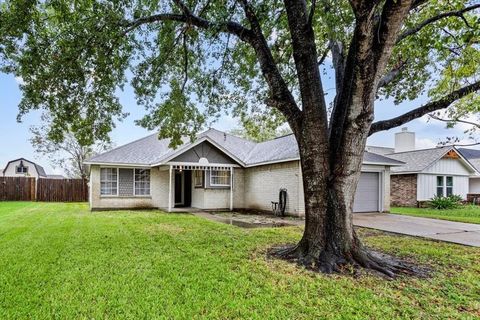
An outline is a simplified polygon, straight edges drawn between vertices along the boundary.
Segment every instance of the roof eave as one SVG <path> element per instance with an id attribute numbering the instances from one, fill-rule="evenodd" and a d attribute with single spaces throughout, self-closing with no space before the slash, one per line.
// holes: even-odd
<path id="1" fill-rule="evenodd" d="M 132 167 L 151 167 L 153 166 L 149 164 L 135 163 L 124 163 L 104 162 L 99 162 L 87 161 L 82 162 L 87 165 L 92 165 L 109 166 L 113 166 Z"/>

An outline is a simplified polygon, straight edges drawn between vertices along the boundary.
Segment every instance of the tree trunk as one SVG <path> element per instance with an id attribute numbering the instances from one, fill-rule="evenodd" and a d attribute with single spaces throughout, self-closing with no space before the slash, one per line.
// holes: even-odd
<path id="1" fill-rule="evenodd" d="M 413 267 L 387 256 L 370 251 L 364 247 L 353 229 L 352 212 L 354 197 L 360 175 L 367 135 L 360 132 L 367 132 L 358 123 L 354 126 L 346 125 L 353 130 L 359 130 L 355 134 L 349 135 L 350 141 L 337 142 L 340 146 L 336 154 L 330 156 L 327 148 L 319 138 L 320 134 L 307 125 L 303 126 L 311 130 L 304 130 L 299 145 L 302 169 L 305 205 L 305 230 L 302 238 L 296 246 L 281 249 L 276 252 L 280 257 L 295 261 L 309 268 L 321 271 L 326 273 L 339 272 L 349 265 L 375 270 L 391 277 L 398 273 L 413 273 Z"/>

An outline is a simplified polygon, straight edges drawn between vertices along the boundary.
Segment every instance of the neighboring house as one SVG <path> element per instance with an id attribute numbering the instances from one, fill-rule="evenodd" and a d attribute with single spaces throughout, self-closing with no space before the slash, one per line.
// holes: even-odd
<path id="1" fill-rule="evenodd" d="M 480 172 L 480 150 L 476 149 L 460 148 L 458 148 L 459 152 L 475 167 L 478 172 Z M 469 194 L 475 195 L 476 198 L 480 197 L 480 175 L 474 175 L 476 176 L 471 176 L 469 180 Z"/>
<path id="2" fill-rule="evenodd" d="M 294 215 L 304 215 L 303 183 L 297 144 L 293 135 L 289 135 L 261 143 L 257 143 L 212 129 L 198 135 L 196 140 L 192 142 L 186 139 L 182 145 L 175 150 L 168 147 L 169 139 L 158 140 L 157 134 L 151 135 L 91 158 L 84 163 L 90 165 L 90 209 L 136 208 L 153 207 L 170 211 L 178 207 L 193 207 L 201 209 L 251 209 L 271 211 L 271 201 L 278 201 L 279 188 L 287 188 L 287 198 L 286 213 Z M 355 198 L 354 212 L 388 211 L 390 202 L 390 167 L 397 166 L 403 163 L 381 155 L 365 152 L 362 171 Z"/>
<path id="3" fill-rule="evenodd" d="M 388 148 L 384 148 L 383 155 L 396 160 L 406 163 L 401 166 L 392 167 L 391 174 L 391 204 L 394 206 L 415 206 L 420 202 L 427 201 L 436 195 L 441 196 L 458 195 L 465 199 L 470 191 L 470 180 L 478 175 L 478 171 L 472 164 L 458 149 L 452 146 L 439 147 L 429 149 L 415 150 L 415 133 L 409 132 L 407 128 L 402 128 L 402 131 L 395 134 L 395 148 L 389 152 Z"/>
<path id="4" fill-rule="evenodd" d="M 22 158 L 13 160 L 9 161 L 3 171 L 3 176 L 8 177 L 29 177 L 40 178 L 61 179 L 65 178 L 61 175 L 47 175 L 43 167 L 39 165 L 32 161 Z"/>

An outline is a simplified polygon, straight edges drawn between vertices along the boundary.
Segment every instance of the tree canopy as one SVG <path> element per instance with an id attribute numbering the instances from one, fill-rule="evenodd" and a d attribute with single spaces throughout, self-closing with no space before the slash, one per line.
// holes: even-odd
<path id="1" fill-rule="evenodd" d="M 69 130 L 83 143 L 90 144 L 96 140 L 105 140 L 116 120 L 125 117 L 116 92 L 129 81 L 134 88 L 138 104 L 145 107 L 149 113 L 137 122 L 148 129 L 160 128 L 160 137 L 173 137 L 172 144 L 178 144 L 182 135 L 192 136 L 210 121 L 227 112 L 247 122 L 252 118 L 269 119 L 271 127 L 283 123 L 287 114 L 303 108 L 292 37 L 285 2 L 277 0 L 248 2 L 228 0 L 180 1 L 61 1 L 8 0 L 0 4 L 0 63 L 3 70 L 23 79 L 21 87 L 23 95 L 19 108 L 19 119 L 30 110 L 43 109 L 52 115 L 50 135 L 60 141 Z M 417 0 L 412 3 L 375 91 L 378 99 L 393 98 L 396 104 L 425 95 L 431 102 L 397 118 L 372 124 L 371 133 L 391 128 L 433 111 L 450 107 L 450 116 L 471 114 L 480 111 L 479 95 L 474 93 L 479 87 L 480 49 L 479 4 L 464 0 Z M 363 6 L 363 1 L 312 1 L 308 2 L 308 21 L 313 27 L 319 67 L 323 70 L 333 67 L 338 95 L 345 73 L 348 55 L 355 43 L 355 28 Z M 388 27 L 388 21 L 382 21 L 388 1 L 383 5 L 374 1 L 376 6 L 372 12 L 380 27 Z"/>

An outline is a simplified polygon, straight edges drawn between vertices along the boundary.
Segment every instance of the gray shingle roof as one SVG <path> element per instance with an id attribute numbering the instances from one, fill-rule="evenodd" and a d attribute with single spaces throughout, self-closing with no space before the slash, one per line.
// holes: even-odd
<path id="1" fill-rule="evenodd" d="M 477 171 L 480 171 L 480 150 L 476 149 L 461 148 L 457 148 L 457 149 L 462 155 L 465 158 L 475 167 Z"/>
<path id="2" fill-rule="evenodd" d="M 382 155 L 374 153 L 367 151 L 364 152 L 363 161 L 365 163 L 376 163 L 389 164 L 393 166 L 400 166 L 404 164 L 404 162 Z"/>
<path id="3" fill-rule="evenodd" d="M 394 153 L 394 148 L 389 147 L 373 146 L 368 146 L 367 144 L 366 150 L 370 152 L 378 154 L 383 155 Z"/>
<path id="4" fill-rule="evenodd" d="M 293 134 L 288 135 L 264 142 L 257 143 L 213 129 L 210 129 L 196 136 L 199 139 L 205 138 L 212 141 L 240 161 L 242 165 L 256 165 L 267 162 L 272 162 L 299 159 L 298 145 Z M 184 143 L 175 150 L 168 147 L 170 139 L 165 139 L 159 140 L 156 133 L 132 142 L 109 151 L 90 158 L 87 162 L 92 164 L 99 163 L 147 165 L 153 165 L 161 163 L 177 153 L 187 149 L 192 144 L 188 139 L 184 139 Z M 369 152 L 365 152 L 364 158 L 364 162 L 397 165 L 401 164 L 401 162 L 376 154 Z"/>
<path id="5" fill-rule="evenodd" d="M 446 146 L 444 147 L 440 147 L 428 149 L 417 150 L 398 153 L 387 154 L 388 157 L 394 159 L 404 162 L 405 164 L 401 166 L 392 168 L 391 170 L 393 173 L 410 172 L 420 172 L 422 171 L 444 156 L 447 152 L 455 148 L 451 146 Z"/>

